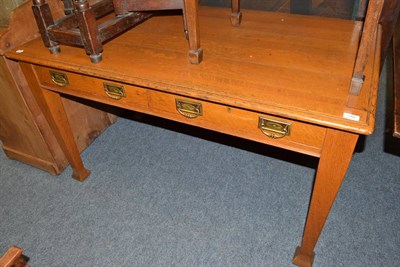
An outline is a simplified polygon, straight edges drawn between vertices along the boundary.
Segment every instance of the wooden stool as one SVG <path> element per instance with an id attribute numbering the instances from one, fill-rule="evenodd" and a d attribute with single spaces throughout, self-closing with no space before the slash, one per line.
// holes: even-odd
<path id="1" fill-rule="evenodd" d="M 33 0 L 33 10 L 44 44 L 53 54 L 60 53 L 60 43 L 84 47 L 92 62 L 95 63 L 102 61 L 103 44 L 121 33 L 151 17 L 153 13 L 144 11 L 149 11 L 175 9 L 182 9 L 184 18 L 184 26 L 187 37 L 189 41 L 189 59 L 191 63 L 196 64 L 200 63 L 202 59 L 202 50 L 200 47 L 198 17 L 198 0 L 157 0 L 149 1 L 127 0 L 103 0 L 90 6 L 88 0 L 63 0 L 64 6 L 65 17 L 54 22 L 49 6 L 44 0 Z M 97 20 L 102 17 L 113 12 L 115 10 L 115 16 L 108 20 L 97 25 Z"/>

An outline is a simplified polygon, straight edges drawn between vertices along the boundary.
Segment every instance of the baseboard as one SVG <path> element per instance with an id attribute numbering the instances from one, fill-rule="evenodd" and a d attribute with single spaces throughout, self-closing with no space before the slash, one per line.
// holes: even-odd
<path id="1" fill-rule="evenodd" d="M 67 165 L 63 166 L 58 166 L 53 162 L 47 161 L 24 153 L 13 149 L 3 145 L 3 149 L 7 157 L 11 159 L 19 161 L 23 163 L 27 164 L 45 171 L 51 174 L 52 175 L 56 175 L 60 174 Z"/>

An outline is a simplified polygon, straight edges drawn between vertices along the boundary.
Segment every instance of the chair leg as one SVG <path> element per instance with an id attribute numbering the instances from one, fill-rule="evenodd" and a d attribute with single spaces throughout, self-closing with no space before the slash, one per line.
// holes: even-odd
<path id="1" fill-rule="evenodd" d="M 121 16 L 125 15 L 130 12 L 127 9 L 126 5 L 126 1 L 116 0 L 111 1 L 113 2 L 114 12 L 116 16 Z"/>
<path id="2" fill-rule="evenodd" d="M 231 22 L 232 26 L 238 26 L 241 24 L 242 14 L 240 11 L 240 0 L 231 0 Z"/>
<path id="3" fill-rule="evenodd" d="M 45 0 L 33 0 L 33 4 L 32 8 L 42 39 L 44 44 L 49 50 L 52 54 L 56 54 L 60 52 L 60 50 L 59 43 L 52 40 L 51 39 L 48 33 L 48 27 L 54 25 L 54 20 L 51 13 L 50 9 L 47 3 L 45 3 Z"/>
<path id="4" fill-rule="evenodd" d="M 102 56 L 101 52 L 103 51 L 103 47 L 101 42 L 98 38 L 98 32 L 96 20 L 95 16 L 92 9 L 91 10 L 87 0 L 80 0 L 75 2 L 75 8 L 77 16 L 79 27 L 81 32 L 81 36 L 86 53 L 88 54 L 92 63 L 97 63 L 102 60 Z"/>
<path id="5" fill-rule="evenodd" d="M 189 34 L 188 29 L 186 16 L 185 12 L 185 8 L 183 7 L 182 11 L 183 15 L 184 31 L 186 39 L 189 40 Z"/>
<path id="6" fill-rule="evenodd" d="M 380 16 L 383 8 L 384 0 L 377 0 L 375 1 L 369 1 L 366 17 L 363 28 L 363 30 L 359 47 L 354 68 L 353 73 L 352 79 L 349 91 L 351 95 L 359 95 L 362 86 L 364 81 L 364 73 L 369 53 L 371 55 L 371 46 L 375 41 L 377 37 L 378 28 Z"/>
<path id="7" fill-rule="evenodd" d="M 64 13 L 65 15 L 69 15 L 74 13 L 74 5 L 72 0 L 63 0 L 64 9 Z"/>
<path id="8" fill-rule="evenodd" d="M 198 0 L 184 0 L 184 9 L 183 7 L 184 18 L 186 19 L 188 35 L 189 35 L 189 59 L 190 63 L 195 64 L 199 64 L 202 60 L 203 55 L 203 51 L 200 45 L 199 21 L 198 16 Z"/>

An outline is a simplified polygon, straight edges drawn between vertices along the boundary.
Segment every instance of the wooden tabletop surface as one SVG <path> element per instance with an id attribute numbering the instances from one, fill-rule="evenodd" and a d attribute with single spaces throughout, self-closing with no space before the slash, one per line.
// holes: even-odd
<path id="1" fill-rule="evenodd" d="M 121 81 L 173 93 L 303 121 L 363 134 L 371 134 L 374 127 L 379 69 L 379 52 L 369 57 L 365 83 L 359 96 L 350 96 L 348 92 L 362 25 L 358 22 L 337 19 L 258 11 L 244 10 L 241 27 L 231 27 L 230 22 L 230 10 L 221 8 L 200 7 L 200 29 L 201 45 L 204 50 L 204 61 L 198 65 L 190 65 L 187 56 L 188 46 L 183 31 L 183 16 L 175 15 L 155 16 L 104 45 L 103 62 L 92 64 L 83 49 L 62 45 L 60 55 L 50 55 L 40 38 L 17 48 L 6 54 L 10 58 L 114 80 Z M 374 49 L 380 51 L 378 44 Z"/>

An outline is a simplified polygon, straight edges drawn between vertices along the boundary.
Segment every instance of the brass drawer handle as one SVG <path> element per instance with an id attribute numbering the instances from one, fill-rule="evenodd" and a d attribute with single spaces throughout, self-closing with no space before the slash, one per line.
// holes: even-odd
<path id="1" fill-rule="evenodd" d="M 277 139 L 285 137 L 290 135 L 291 125 L 291 123 L 285 122 L 259 116 L 259 120 L 258 127 L 261 131 L 264 134 L 268 137 L 273 139 Z"/>
<path id="2" fill-rule="evenodd" d="M 119 100 L 123 97 L 126 97 L 126 95 L 124 87 L 121 85 L 111 84 L 107 83 L 103 83 L 104 89 L 107 96 L 115 100 Z"/>
<path id="3" fill-rule="evenodd" d="M 61 87 L 63 87 L 69 84 L 68 78 L 66 74 L 59 72 L 54 71 L 50 71 L 50 74 L 52 82 L 57 85 Z"/>
<path id="4" fill-rule="evenodd" d="M 186 100 L 176 99 L 176 107 L 178 112 L 182 115 L 187 118 L 195 118 L 202 115 L 202 104 Z"/>

